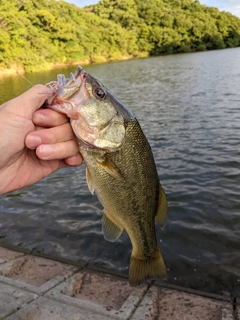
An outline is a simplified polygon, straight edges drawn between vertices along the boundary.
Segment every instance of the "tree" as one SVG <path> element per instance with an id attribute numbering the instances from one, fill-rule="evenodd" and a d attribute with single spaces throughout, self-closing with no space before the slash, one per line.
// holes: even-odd
<path id="1" fill-rule="evenodd" d="M 81 9 L 62 0 L 0 0 L 0 67 L 8 67 L 12 64 L 22 66 L 28 71 L 50 68 L 53 63 L 74 63 L 78 61 L 102 62 L 120 59 L 124 56 L 131 57 L 217 49 L 240 46 L 240 19 L 226 12 L 221 12 L 217 9 L 201 5 L 199 0 L 100 0 L 98 4 Z"/>

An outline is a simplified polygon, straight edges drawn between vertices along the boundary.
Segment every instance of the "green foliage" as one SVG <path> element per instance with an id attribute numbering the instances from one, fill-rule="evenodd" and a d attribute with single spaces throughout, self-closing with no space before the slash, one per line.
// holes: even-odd
<path id="1" fill-rule="evenodd" d="M 12 64 L 22 66 L 28 71 L 42 70 L 50 68 L 52 64 L 61 63 L 74 63 L 80 61 L 86 61 L 98 63 L 130 57 L 210 50 L 240 46 L 240 19 L 226 12 L 220 12 L 215 8 L 207 7 L 196 0 L 100 0 L 98 4 L 81 9 L 62 0 L 0 0 L 0 66 L 7 68 Z"/>
<path id="2" fill-rule="evenodd" d="M 189 52 L 209 50 L 240 46 L 239 36 L 240 34 L 240 19 L 226 12 L 221 12 L 217 9 L 203 5 L 197 0 L 133 0 L 129 1 L 119 0 L 100 0 L 98 4 L 93 7 L 93 12 L 100 17 L 104 17 L 120 25 L 128 31 L 135 30 L 138 56 L 142 52 L 147 52 L 153 55 L 183 52 Z"/>

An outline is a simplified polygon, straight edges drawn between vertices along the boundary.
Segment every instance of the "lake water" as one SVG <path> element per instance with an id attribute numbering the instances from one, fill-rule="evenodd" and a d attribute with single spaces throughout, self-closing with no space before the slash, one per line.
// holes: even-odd
<path id="1" fill-rule="evenodd" d="M 86 66 L 85 70 L 97 78 L 107 87 L 136 115 L 152 147 L 161 182 L 166 192 L 169 204 L 169 214 L 168 223 L 163 232 L 157 226 L 157 236 L 168 270 L 168 282 L 221 294 L 229 290 L 233 296 L 240 296 L 240 115 L 240 48 L 199 53 L 165 56 L 98 65 Z M 131 247 L 129 239 L 125 232 L 115 243 L 107 242 L 102 235 L 101 226 L 102 208 L 96 197 L 89 193 L 85 179 L 85 166 L 61 170 L 31 187 L 0 197 L 0 236 L 2 242 L 44 252 L 56 256 L 79 261 L 83 260 L 111 269 L 127 273 Z M 10 76 L 0 79 L 1 94 L 0 103 L 17 95 L 31 86 L 19 76 Z M 45 83 L 55 79 L 58 73 L 70 74 L 76 67 L 44 72 L 25 75 L 32 83 Z"/>

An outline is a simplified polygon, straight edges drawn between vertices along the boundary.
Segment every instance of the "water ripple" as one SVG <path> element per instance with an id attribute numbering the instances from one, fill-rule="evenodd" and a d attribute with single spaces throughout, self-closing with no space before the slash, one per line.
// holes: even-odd
<path id="1" fill-rule="evenodd" d="M 137 117 L 151 145 L 162 184 L 166 192 L 169 204 L 169 217 L 167 225 L 163 232 L 157 227 L 157 237 L 167 265 L 169 282 L 218 293 L 227 290 L 239 294 L 240 262 L 240 197 L 240 152 L 239 148 L 240 136 L 240 95 L 239 86 L 240 64 L 240 48 L 227 50 L 150 58 L 99 65 L 87 66 L 86 70 L 103 82 L 121 100 L 126 104 Z M 101 225 L 102 208 L 96 197 L 90 194 L 85 179 L 85 167 L 65 168 L 29 188 L 0 197 L 0 234 L 2 241 L 77 260 L 82 260 L 106 267 L 127 272 L 131 246 L 129 239 L 125 232 L 115 243 L 106 242 L 102 234 Z M 2 91 L 2 102 L 26 89 L 29 85 L 17 76 L 0 79 Z M 65 69 L 26 75 L 30 81 L 45 83 L 56 78 L 57 73 L 69 74 L 74 68 Z"/>

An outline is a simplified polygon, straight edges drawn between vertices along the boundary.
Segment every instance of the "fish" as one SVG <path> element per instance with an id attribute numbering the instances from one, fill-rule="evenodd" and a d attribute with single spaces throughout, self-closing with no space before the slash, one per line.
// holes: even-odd
<path id="1" fill-rule="evenodd" d="M 103 207 L 102 228 L 105 239 L 112 242 L 118 239 L 125 229 L 131 241 L 132 247 L 129 268 L 129 286 L 137 286 L 150 279 L 166 279 L 167 275 L 165 263 L 156 238 L 155 220 L 163 230 L 167 220 L 168 205 L 165 193 L 160 183 L 152 151 L 148 141 L 142 130 L 138 121 L 131 111 L 112 94 L 101 82 L 86 72 L 80 66 L 67 78 L 62 74 L 58 76 L 56 81 L 52 81 L 46 85 L 53 94 L 46 102 L 47 107 L 67 115 L 70 119 L 71 126 L 79 144 L 79 150 L 86 165 L 86 178 L 89 190 L 93 195 L 94 191 Z"/>

